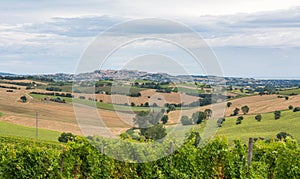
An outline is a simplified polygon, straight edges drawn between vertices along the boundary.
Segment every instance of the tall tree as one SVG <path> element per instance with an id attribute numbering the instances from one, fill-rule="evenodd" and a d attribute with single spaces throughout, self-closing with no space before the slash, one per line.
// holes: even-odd
<path id="1" fill-rule="evenodd" d="M 275 120 L 280 119 L 281 115 L 281 111 L 274 111 L 274 116 Z"/>
<path id="2" fill-rule="evenodd" d="M 241 109 L 244 114 L 247 114 L 249 112 L 250 108 L 246 105 L 245 107 L 244 105 Z"/>
<path id="3" fill-rule="evenodd" d="M 182 115 L 181 120 L 182 125 L 192 125 L 193 123 L 192 119 L 191 119 L 187 116 L 183 116 Z"/>
<path id="4" fill-rule="evenodd" d="M 206 114 L 204 112 L 200 111 L 193 113 L 192 117 L 194 124 L 200 124 L 205 118 L 206 120 Z"/>
<path id="5" fill-rule="evenodd" d="M 233 102 L 227 102 L 227 107 L 231 107 L 232 103 Z"/>
<path id="6" fill-rule="evenodd" d="M 205 109 L 205 111 L 204 111 L 207 117 L 208 120 L 212 115 L 213 111 L 210 109 Z"/>
<path id="7" fill-rule="evenodd" d="M 239 110 L 241 110 L 239 108 L 235 108 L 235 110 L 234 110 L 232 115 L 235 116 L 239 114 Z"/>

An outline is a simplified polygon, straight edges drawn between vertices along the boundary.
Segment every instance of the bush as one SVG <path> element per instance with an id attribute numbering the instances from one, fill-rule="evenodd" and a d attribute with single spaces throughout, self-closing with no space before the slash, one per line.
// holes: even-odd
<path id="1" fill-rule="evenodd" d="M 217 123 L 218 127 L 222 127 L 222 125 L 225 120 L 225 118 L 219 118 L 217 121 Z"/>
<path id="2" fill-rule="evenodd" d="M 285 132 L 281 132 L 277 134 L 276 137 L 277 139 L 282 140 L 286 140 L 287 137 L 289 137 L 293 139 L 293 136 L 290 134 Z"/>
<path id="3" fill-rule="evenodd" d="M 192 119 L 191 119 L 187 116 L 182 116 L 181 119 L 181 123 L 184 125 L 192 125 L 193 123 Z"/>
<path id="4" fill-rule="evenodd" d="M 76 136 L 71 133 L 64 133 L 66 132 L 62 133 L 60 137 L 58 139 L 59 142 L 67 143 L 69 141 L 75 141 L 76 140 Z"/>
<path id="5" fill-rule="evenodd" d="M 275 120 L 280 119 L 281 115 L 281 111 L 276 111 L 275 110 L 274 115 Z"/>
<path id="6" fill-rule="evenodd" d="M 262 118 L 262 115 L 260 114 L 258 115 L 256 115 L 255 118 L 258 122 L 260 122 Z"/>
<path id="7" fill-rule="evenodd" d="M 293 112 L 297 112 L 300 111 L 300 107 L 295 107 L 293 110 Z"/>
<path id="8" fill-rule="evenodd" d="M 239 116 L 236 121 L 236 125 L 241 124 L 243 119 L 245 118 L 243 116 Z"/>

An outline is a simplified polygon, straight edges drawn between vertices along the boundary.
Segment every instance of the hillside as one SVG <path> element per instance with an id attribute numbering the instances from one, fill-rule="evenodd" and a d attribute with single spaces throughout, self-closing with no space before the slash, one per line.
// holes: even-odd
<path id="1" fill-rule="evenodd" d="M 250 115 L 244 116 L 244 119 L 240 125 L 236 125 L 236 121 L 237 117 L 232 117 L 226 118 L 226 120 L 223 124 L 218 130 L 217 135 L 222 136 L 226 136 L 231 142 L 235 139 L 241 139 L 245 144 L 250 137 L 257 138 L 261 137 L 268 139 L 273 138 L 280 132 L 286 132 L 290 134 L 300 143 L 300 135 L 299 131 L 300 121 L 300 112 L 292 112 L 292 110 L 281 111 L 281 118 L 277 120 L 274 119 L 274 113 L 268 113 L 262 114 L 262 118 L 261 122 L 255 121 L 255 115 Z"/>

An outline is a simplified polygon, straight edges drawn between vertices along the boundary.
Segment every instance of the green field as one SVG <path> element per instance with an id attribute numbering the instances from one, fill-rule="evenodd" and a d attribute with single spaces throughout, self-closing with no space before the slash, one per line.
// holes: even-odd
<path id="1" fill-rule="evenodd" d="M 257 138 L 261 137 L 266 138 L 273 138 L 280 132 L 286 132 L 290 134 L 300 143 L 300 133 L 299 129 L 300 125 L 300 112 L 282 111 L 281 114 L 281 118 L 277 120 L 274 119 L 274 114 L 270 113 L 262 114 L 262 118 L 261 122 L 257 122 L 254 115 L 244 116 L 244 119 L 240 125 L 236 125 L 236 121 L 237 117 L 233 117 L 227 118 L 222 127 L 219 128 L 217 134 L 221 136 L 226 136 L 231 142 L 235 139 L 241 139 L 245 144 L 250 137 Z"/>
<path id="2" fill-rule="evenodd" d="M 116 111 L 114 110 L 121 111 L 133 111 L 138 112 L 143 111 L 147 111 L 150 109 L 147 107 L 134 107 L 122 105 L 113 104 L 93 101 L 81 99 L 74 98 L 76 99 L 65 97 L 60 97 L 58 98 L 64 99 L 67 103 L 71 103 L 72 104 L 74 99 L 74 102 L 85 105 L 92 106 L 92 107 L 96 105 L 98 107 L 96 108 L 107 110 Z M 43 99 L 49 96 L 45 95 L 35 94 L 31 94 L 29 95 L 36 99 Z M 52 98 L 55 98 L 57 96 L 52 96 Z"/>
<path id="3" fill-rule="evenodd" d="M 197 93 L 198 92 L 200 94 L 206 92 L 204 90 L 200 90 L 195 88 L 195 89 L 186 88 L 182 87 L 178 87 L 178 91 L 184 93 Z"/>
<path id="4" fill-rule="evenodd" d="M 6 122 L 4 122 L 0 121 L 0 135 L 24 137 L 25 138 L 35 138 L 36 136 L 36 130 L 35 128 L 18 125 Z M 58 141 L 58 137 L 59 137 L 61 133 L 59 132 L 43 129 L 39 129 L 38 131 L 40 140 L 53 141 Z"/>
<path id="5" fill-rule="evenodd" d="M 291 89 L 287 90 L 279 91 L 279 94 L 284 95 L 288 95 L 295 94 L 299 95 L 300 93 L 300 88 L 296 88 L 298 89 Z"/>

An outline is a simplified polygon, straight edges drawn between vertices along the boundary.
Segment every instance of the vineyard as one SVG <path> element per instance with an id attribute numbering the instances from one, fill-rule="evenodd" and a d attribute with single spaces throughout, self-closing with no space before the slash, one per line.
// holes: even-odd
<path id="1" fill-rule="evenodd" d="M 254 141 L 252 163 L 250 166 L 247 157 L 248 147 L 237 140 L 230 146 L 225 138 L 216 138 L 209 141 L 204 144 L 197 146 L 197 140 L 196 136 L 192 134 L 181 147 L 172 154 L 153 162 L 136 164 L 138 163 L 123 162 L 116 160 L 104 155 L 85 138 L 77 136 L 75 141 L 69 141 L 68 143 L 46 142 L 36 142 L 30 139 L 10 137 L 0 137 L 0 178 L 300 178 L 300 150 L 296 141 L 288 138 L 284 141 L 277 141 L 273 140 L 267 141 Z M 98 143 L 105 143 L 104 139 L 98 139 Z"/>

